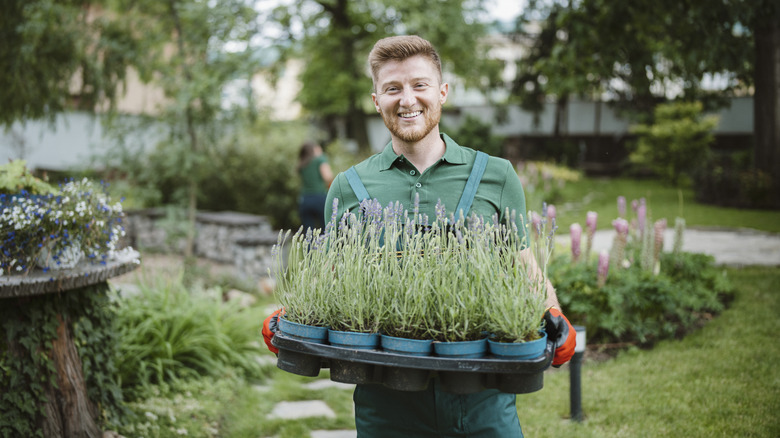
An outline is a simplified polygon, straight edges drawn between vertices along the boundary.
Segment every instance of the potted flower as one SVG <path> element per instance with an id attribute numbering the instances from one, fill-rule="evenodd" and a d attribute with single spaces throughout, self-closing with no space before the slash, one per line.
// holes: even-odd
<path id="1" fill-rule="evenodd" d="M 3 196 L 4 201 L 9 201 L 13 195 L 20 195 L 24 196 L 31 195 L 35 196 L 40 195 L 52 194 L 56 191 L 55 187 L 43 180 L 34 176 L 28 169 L 24 160 L 13 160 L 6 164 L 0 166 L 0 196 Z"/>
<path id="2" fill-rule="evenodd" d="M 318 343 L 326 342 L 328 329 L 326 325 L 327 293 L 333 282 L 332 272 L 328 272 L 329 268 L 324 259 L 325 252 L 322 247 L 323 239 L 318 230 L 309 230 L 305 233 L 301 230 L 293 234 L 289 243 L 288 262 L 285 270 L 277 273 L 277 284 L 275 295 L 285 310 L 283 315 L 279 318 L 279 328 L 282 332 L 295 338 Z M 290 230 L 285 233 L 280 233 L 278 241 L 274 248 L 277 259 L 277 269 L 284 265 L 282 247 L 288 244 L 287 240 L 290 236 Z"/>
<path id="3" fill-rule="evenodd" d="M 0 254 L 0 274 L 25 274 L 37 266 L 45 270 L 71 268 L 83 257 L 94 262 L 105 263 L 117 255 L 119 239 L 125 234 L 121 222 L 124 214 L 120 202 L 112 202 L 104 186 L 98 185 L 85 178 L 78 181 L 68 181 L 52 193 L 36 196 L 27 191 L 8 197 L 0 218 L 0 241 L 4 250 Z"/>
<path id="4" fill-rule="evenodd" d="M 547 277 L 547 267 L 554 245 L 555 222 L 553 217 L 548 233 L 548 215 L 542 216 L 529 214 L 537 219 L 528 225 L 535 228 L 526 232 L 525 236 L 534 236 L 530 240 L 523 241 L 519 248 L 513 246 L 515 256 L 519 258 L 519 249 L 525 246 L 526 241 L 530 247 L 535 261 L 541 265 L 541 275 L 536 274 L 536 269 L 528 269 L 524 263 L 514 263 L 508 259 L 498 258 L 501 262 L 496 280 L 510 286 L 502 289 L 503 293 L 494 293 L 489 295 L 488 299 L 490 311 L 486 316 L 486 329 L 491 335 L 488 344 L 490 352 L 496 357 L 519 360 L 533 358 L 542 355 L 546 345 L 546 335 L 541 324 L 546 307 Z M 512 290 L 524 292 L 512 294 Z"/>

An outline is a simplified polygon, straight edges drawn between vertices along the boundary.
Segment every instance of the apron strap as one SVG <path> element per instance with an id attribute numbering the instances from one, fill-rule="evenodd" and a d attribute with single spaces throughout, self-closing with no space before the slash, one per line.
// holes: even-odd
<path id="1" fill-rule="evenodd" d="M 369 194 L 361 180 L 358 175 L 353 165 L 345 173 L 347 180 L 358 199 L 359 203 L 363 201 L 370 198 Z"/>
<path id="2" fill-rule="evenodd" d="M 458 205 L 455 211 L 455 220 L 457 221 L 462 214 L 464 220 L 469 212 L 475 196 L 476 192 L 486 168 L 488 160 L 488 155 L 478 150 L 477 152 L 473 167 L 466 184 Z"/>

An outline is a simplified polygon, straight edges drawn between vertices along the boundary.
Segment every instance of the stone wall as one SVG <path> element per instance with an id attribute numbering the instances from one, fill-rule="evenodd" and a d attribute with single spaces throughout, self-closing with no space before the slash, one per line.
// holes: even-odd
<path id="1" fill-rule="evenodd" d="M 236 212 L 199 212 L 196 216 L 196 235 L 194 250 L 195 256 L 235 266 L 237 273 L 248 279 L 258 280 L 269 276 L 269 269 L 273 271 L 276 258 L 272 252 L 272 247 L 277 243 L 278 231 L 274 231 L 266 217 Z M 167 253 L 184 253 L 187 221 L 173 210 L 162 208 L 148 209 L 127 211 L 125 221 L 126 243 L 137 250 Z"/>

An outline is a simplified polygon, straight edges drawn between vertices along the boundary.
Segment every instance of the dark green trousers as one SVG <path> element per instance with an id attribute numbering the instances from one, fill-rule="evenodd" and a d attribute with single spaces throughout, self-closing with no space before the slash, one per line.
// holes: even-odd
<path id="1" fill-rule="evenodd" d="M 459 437 L 482 438 L 523 438 L 516 408 L 516 395 L 504 393 L 492 389 L 465 395 L 452 394 L 441 390 L 439 378 L 433 378 L 426 390 L 414 392 L 392 390 L 381 385 L 357 385 L 354 394 L 356 426 L 358 438 L 442 438 Z"/>

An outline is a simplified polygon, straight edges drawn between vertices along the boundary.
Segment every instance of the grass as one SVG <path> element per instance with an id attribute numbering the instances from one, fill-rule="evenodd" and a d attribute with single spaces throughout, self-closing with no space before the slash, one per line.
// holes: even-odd
<path id="1" fill-rule="evenodd" d="M 780 210 L 758 210 L 726 208 L 697 203 L 691 188 L 679 189 L 657 180 L 639 180 L 624 178 L 609 179 L 603 178 L 584 178 L 577 182 L 567 184 L 563 189 L 561 198 L 565 201 L 556 203 L 558 218 L 558 233 L 567 234 L 570 224 L 577 222 L 584 226 L 587 211 L 596 211 L 599 215 L 599 228 L 611 227 L 611 221 L 617 217 L 617 197 L 623 195 L 629 204 L 633 199 L 646 198 L 652 219 L 666 218 L 672 226 L 676 217 L 684 217 L 688 227 L 707 227 L 750 228 L 767 232 L 780 233 Z M 528 194 L 528 209 L 541 211 L 542 199 L 538 199 L 532 194 Z"/>

